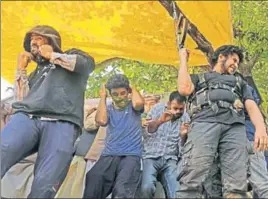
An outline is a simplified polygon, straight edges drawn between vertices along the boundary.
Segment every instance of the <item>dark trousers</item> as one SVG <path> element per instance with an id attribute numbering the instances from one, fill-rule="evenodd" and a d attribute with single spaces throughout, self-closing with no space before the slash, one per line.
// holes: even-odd
<path id="1" fill-rule="evenodd" d="M 191 124 L 191 128 L 188 134 L 188 139 L 184 146 L 182 158 L 182 170 L 179 176 L 179 183 L 180 181 L 179 189 L 177 193 L 177 198 L 201 198 L 205 191 L 205 185 L 210 176 L 215 162 L 215 158 L 218 152 L 221 165 L 221 172 L 223 188 L 223 194 L 224 198 L 230 198 L 239 197 L 246 198 L 247 184 L 247 164 L 248 160 L 247 145 L 247 139 L 245 131 L 245 126 L 242 124 L 227 125 L 218 123 L 196 122 Z"/>
<path id="2" fill-rule="evenodd" d="M 141 165 L 140 158 L 136 156 L 101 156 L 100 158 L 90 171 L 86 174 L 86 182 L 84 194 L 83 198 L 105 199 L 112 191 L 112 198 L 133 198 L 137 197 L 140 193 L 141 171 Z"/>
<path id="3" fill-rule="evenodd" d="M 255 143 L 248 141 L 247 142 L 247 146 L 249 157 L 249 175 L 250 173 L 248 180 L 254 192 L 254 198 L 268 198 L 268 170 L 267 172 L 265 157 L 263 152 L 254 152 L 253 144 Z M 219 160 L 213 165 L 213 169 L 210 173 L 212 178 L 208 180 L 208 185 L 212 184 L 206 188 L 208 188 L 207 190 L 210 196 L 214 198 L 218 198 L 222 197 L 221 173 L 219 162 L 220 164 Z"/>
<path id="4" fill-rule="evenodd" d="M 32 119 L 27 115 L 22 113 L 14 114 L 1 133 L 1 140 L 2 142 L 1 147 L 2 151 L 1 158 L 1 179 L 11 167 L 26 157 L 38 151 L 38 154 L 34 170 L 34 178 L 29 198 L 53 198 L 66 175 L 74 153 L 74 143 L 78 134 L 78 129 L 75 125 L 68 122 L 56 121 L 42 121 L 38 119 Z"/>

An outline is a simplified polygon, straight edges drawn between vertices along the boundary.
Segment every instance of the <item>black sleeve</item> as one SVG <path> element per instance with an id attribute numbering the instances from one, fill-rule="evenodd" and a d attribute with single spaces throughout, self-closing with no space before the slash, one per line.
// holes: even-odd
<path id="1" fill-rule="evenodd" d="M 251 91 L 250 90 L 246 82 L 244 80 L 241 87 L 241 89 L 243 102 L 244 102 L 249 99 L 254 101 L 254 98 Z"/>
<path id="2" fill-rule="evenodd" d="M 85 74 L 87 75 L 91 73 L 95 68 L 95 62 L 93 58 L 89 56 L 87 57 L 79 55 L 77 55 L 77 58 L 75 67 L 74 71 L 79 73 L 81 74 Z"/>
<path id="3" fill-rule="evenodd" d="M 193 84 L 195 88 L 196 91 L 199 81 L 199 78 L 197 74 L 191 74 L 190 76 Z"/>

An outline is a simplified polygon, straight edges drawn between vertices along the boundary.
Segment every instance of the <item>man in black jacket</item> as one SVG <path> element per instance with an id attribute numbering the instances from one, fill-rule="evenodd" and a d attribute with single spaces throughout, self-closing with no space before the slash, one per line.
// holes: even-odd
<path id="1" fill-rule="evenodd" d="M 61 48 L 61 38 L 58 32 L 53 28 L 49 26 L 36 26 L 25 35 L 24 46 L 25 51 L 18 56 L 18 64 L 16 81 L 17 95 L 17 102 L 13 103 L 14 114 L 1 133 L 2 142 L 1 171 L 1 179 L 5 174 L 9 168 L 27 156 L 36 152 L 38 153 L 34 174 L 35 175 L 31 191 L 28 197 L 33 198 L 53 198 L 56 192 L 66 175 L 73 156 L 74 148 L 74 143 L 83 125 L 83 116 L 84 94 L 89 73 L 93 71 L 95 66 L 94 59 L 81 51 L 73 49 L 67 54 L 63 54 Z M 27 79 L 26 74 L 26 69 L 31 59 L 38 64 L 35 70 Z"/>

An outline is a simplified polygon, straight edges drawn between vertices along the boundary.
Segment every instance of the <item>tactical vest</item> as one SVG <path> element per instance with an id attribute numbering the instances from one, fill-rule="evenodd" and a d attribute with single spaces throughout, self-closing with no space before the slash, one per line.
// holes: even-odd
<path id="1" fill-rule="evenodd" d="M 240 111 L 244 111 L 244 107 L 241 108 L 243 109 L 237 109 L 237 107 L 233 104 L 238 102 L 242 104 L 242 97 L 241 92 L 242 94 L 241 86 L 242 88 L 243 79 L 241 75 L 237 74 L 235 74 L 236 80 L 236 85 L 233 87 L 229 85 L 225 84 L 221 82 L 215 83 L 208 83 L 205 79 L 204 74 L 198 74 L 199 81 L 198 86 L 201 89 L 189 96 L 187 100 L 187 111 L 190 116 L 191 117 L 203 110 L 205 108 L 211 107 L 212 110 L 216 113 L 218 112 L 219 108 L 219 107 L 224 108 L 228 108 L 233 110 L 236 112 L 240 113 Z M 227 90 L 233 93 L 235 97 L 234 103 L 233 103 L 232 103 L 225 101 L 220 100 L 213 103 L 210 99 L 210 92 L 214 89 L 222 89 Z"/>

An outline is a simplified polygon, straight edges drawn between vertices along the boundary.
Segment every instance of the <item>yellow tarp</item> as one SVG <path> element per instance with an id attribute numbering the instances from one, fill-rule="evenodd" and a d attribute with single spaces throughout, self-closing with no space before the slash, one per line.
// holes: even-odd
<path id="1" fill-rule="evenodd" d="M 178 59 L 175 40 L 173 19 L 169 15 L 162 5 L 157 1 L 72 1 L 68 2 L 52 1 L 5 1 L 1 3 L 1 31 L 2 35 L 1 46 L 2 53 L 1 60 L 1 76 L 8 80 L 9 82 L 13 82 L 18 54 L 24 50 L 22 46 L 24 36 L 27 31 L 34 26 L 42 24 L 51 25 L 59 31 L 62 37 L 62 46 L 63 50 L 74 47 L 84 50 L 93 56 L 98 63 L 110 58 L 117 57 L 127 58 L 152 63 L 178 65 Z M 186 15 L 199 29 L 212 44 L 214 48 L 232 42 L 232 38 L 230 8 L 230 2 L 224 1 L 176 1 Z M 190 62 L 191 65 L 203 65 L 207 63 L 206 59 L 200 51 L 194 50 L 196 46 L 192 39 L 187 36 L 186 45 L 192 51 Z M 35 64 L 31 64 L 30 69 L 32 70 Z"/>

